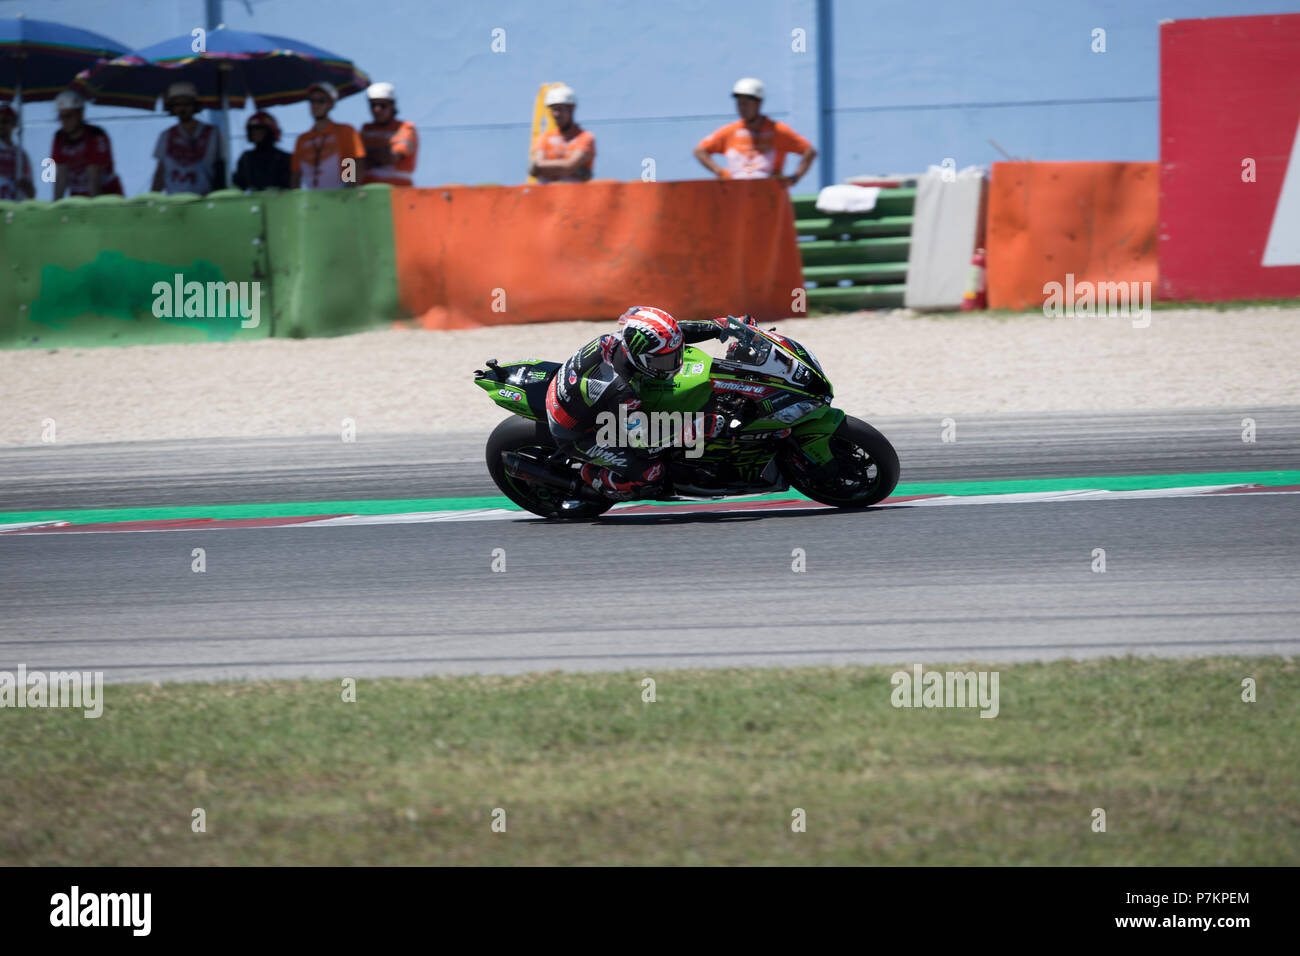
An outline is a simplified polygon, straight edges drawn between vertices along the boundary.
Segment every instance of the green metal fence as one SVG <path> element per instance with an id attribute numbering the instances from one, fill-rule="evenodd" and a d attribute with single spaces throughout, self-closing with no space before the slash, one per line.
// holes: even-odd
<path id="1" fill-rule="evenodd" d="M 792 196 L 809 309 L 887 308 L 903 306 L 916 188 L 911 188 L 881 189 L 876 206 L 870 213 L 828 215 L 816 209 L 816 195 Z"/>

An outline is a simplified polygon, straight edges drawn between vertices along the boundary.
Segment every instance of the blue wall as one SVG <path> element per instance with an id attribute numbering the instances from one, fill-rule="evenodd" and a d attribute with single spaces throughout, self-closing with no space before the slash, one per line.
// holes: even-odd
<path id="1" fill-rule="evenodd" d="M 690 154 L 699 138 L 734 117 L 729 86 L 742 74 L 762 77 L 769 91 L 765 110 L 820 146 L 831 135 L 835 146 L 799 190 L 859 173 L 917 171 L 951 156 L 959 167 L 1002 159 L 988 139 L 1015 156 L 1039 159 L 1155 160 L 1158 152 L 1158 21 L 1165 19 L 1300 11 L 1300 0 L 931 0 L 911 4 L 882 0 L 540 0 L 247 0 L 224 0 L 224 20 L 230 27 L 294 36 L 352 58 L 373 77 L 398 84 L 400 115 L 418 125 L 422 146 L 416 184 L 523 181 L 534 97 L 541 81 L 564 80 L 579 93 L 578 121 L 597 135 L 597 177 L 640 179 L 645 158 L 654 159 L 658 179 L 700 178 L 705 173 Z M 18 14 L 81 25 L 137 48 L 206 24 L 204 0 L 0 0 L 0 17 Z M 165 115 L 90 106 L 87 117 L 108 129 L 128 195 L 146 190 L 152 171 L 151 147 L 168 120 Z M 36 164 L 47 153 L 54 128 L 52 104 L 39 103 L 25 109 L 28 150 Z M 290 143 L 309 123 L 306 103 L 274 109 Z M 334 117 L 358 126 L 369 117 L 361 95 L 338 105 Z M 235 154 L 244 148 L 242 112 L 232 114 Z M 1105 29 L 1107 53 L 1091 53 L 1093 29 Z M 506 53 L 491 52 L 493 29 L 505 29 Z M 796 52 L 797 30 L 804 31 L 804 52 Z"/>

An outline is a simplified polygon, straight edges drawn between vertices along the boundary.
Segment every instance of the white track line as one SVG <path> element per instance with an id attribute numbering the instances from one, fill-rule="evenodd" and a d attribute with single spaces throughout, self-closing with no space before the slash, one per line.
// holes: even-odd
<path id="1" fill-rule="evenodd" d="M 898 508 L 1000 504 L 1022 504 L 1191 497 L 1231 489 L 1252 489 L 1236 494 L 1217 497 L 1232 498 L 1245 494 L 1299 494 L 1295 491 L 1272 491 L 1267 486 L 1221 485 L 1112 491 L 1100 489 L 1090 489 L 959 496 L 940 496 L 895 502 L 887 501 L 876 507 Z M 499 508 L 335 516 L 315 521 L 298 521 L 284 525 L 260 525 L 256 528 L 308 528 L 471 521 L 542 520 L 523 511 Z M 673 515 L 697 513 L 723 514 L 728 513 L 761 514 L 767 509 L 753 507 L 753 499 L 739 497 L 718 501 L 684 502 L 636 512 L 638 516 Z M 121 533 L 111 529 L 73 530 L 65 520 L 42 521 L 0 525 L 0 534 L 40 533 L 37 529 L 54 525 L 67 527 L 60 534 Z M 249 530 L 244 528 L 193 525 L 184 527 L 135 528 L 130 532 Z M 827 507 L 810 501 L 771 502 L 772 510 L 823 509 Z M 629 508 L 644 507 L 645 502 L 631 502 L 614 506 L 608 514 L 614 516 Z M 713 504 L 708 510 L 691 507 L 698 504 Z"/>

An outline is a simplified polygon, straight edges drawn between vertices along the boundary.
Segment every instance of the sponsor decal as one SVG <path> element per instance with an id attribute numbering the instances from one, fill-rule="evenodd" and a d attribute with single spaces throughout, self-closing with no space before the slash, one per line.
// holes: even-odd
<path id="1" fill-rule="evenodd" d="M 756 432 L 748 432 L 740 434 L 736 436 L 739 440 L 762 440 L 787 437 L 791 432 L 790 428 Z"/>
<path id="2" fill-rule="evenodd" d="M 610 467 L 626 467 L 628 463 L 628 456 L 609 445 L 598 444 L 594 446 L 586 453 L 586 457 L 597 463 Z"/>
<path id="3" fill-rule="evenodd" d="M 576 372 L 572 370 L 568 372 L 567 378 L 570 385 L 573 385 L 577 383 L 577 377 Z"/>
<path id="4" fill-rule="evenodd" d="M 515 402 L 523 401 L 524 395 L 516 390 L 506 388 L 498 389 L 498 395 Z"/>
<path id="5" fill-rule="evenodd" d="M 712 382 L 712 386 L 715 391 L 725 391 L 736 392 L 760 398 L 770 395 L 772 389 L 767 386 L 751 382 L 716 379 Z"/>
<path id="6" fill-rule="evenodd" d="M 687 374 L 695 375 L 702 374 L 704 370 L 704 363 L 700 362 L 689 364 L 686 370 Z"/>

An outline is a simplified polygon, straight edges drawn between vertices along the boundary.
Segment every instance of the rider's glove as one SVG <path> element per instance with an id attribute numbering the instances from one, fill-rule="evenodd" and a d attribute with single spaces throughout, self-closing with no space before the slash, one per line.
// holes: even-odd
<path id="1" fill-rule="evenodd" d="M 735 322 L 747 325 L 754 326 L 757 324 L 751 315 L 746 315 L 739 317 L 728 316 L 715 318 L 713 321 L 718 328 L 718 337 L 720 341 L 726 341 L 731 333 L 731 323 Z"/>
<path id="2" fill-rule="evenodd" d="M 724 437 L 729 428 L 729 419 L 725 415 L 713 413 L 702 413 L 694 418 L 689 418 L 684 422 L 683 441 L 686 445 L 691 446 L 705 439 Z M 700 427 L 699 431 L 695 430 L 697 423 Z"/>

